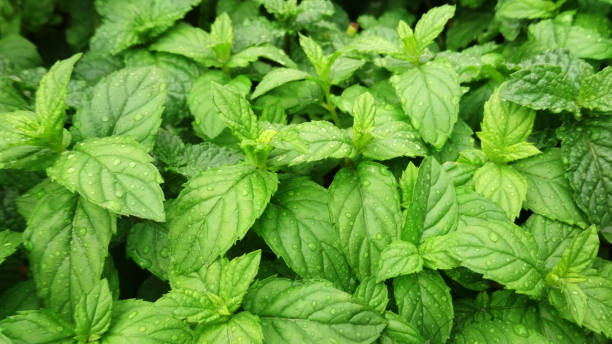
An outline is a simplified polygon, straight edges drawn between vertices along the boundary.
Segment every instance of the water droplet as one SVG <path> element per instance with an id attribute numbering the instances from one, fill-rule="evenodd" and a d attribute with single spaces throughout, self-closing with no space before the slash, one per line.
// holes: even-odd
<path id="1" fill-rule="evenodd" d="M 128 319 L 133 319 L 135 316 L 136 318 L 137 312 L 132 312 L 128 315 Z"/>
<path id="2" fill-rule="evenodd" d="M 136 163 L 132 162 L 131 162 L 127 165 L 131 168 L 134 168 L 136 165 Z"/>
<path id="3" fill-rule="evenodd" d="M 69 168 L 67 169 L 67 173 L 72 173 L 76 170 L 75 169 L 71 167 L 72 168 Z"/>
<path id="4" fill-rule="evenodd" d="M 527 328 L 524 325 L 520 324 L 516 324 L 513 329 L 515 333 L 516 334 L 523 337 L 528 337 L 529 335 Z"/>
<path id="5" fill-rule="evenodd" d="M 490 232 L 488 235 L 489 239 L 493 242 L 497 242 L 499 239 L 498 235 L 496 233 Z"/>
<path id="6" fill-rule="evenodd" d="M 114 165 L 116 166 L 120 164 L 122 162 L 118 159 L 115 159 L 113 162 Z"/>
<path id="7" fill-rule="evenodd" d="M 104 116 L 100 119 L 104 122 L 108 122 L 109 121 L 109 117 L 108 116 Z"/>

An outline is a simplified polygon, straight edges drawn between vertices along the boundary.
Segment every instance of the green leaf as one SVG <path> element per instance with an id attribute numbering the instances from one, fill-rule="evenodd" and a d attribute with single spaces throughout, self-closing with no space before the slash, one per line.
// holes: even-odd
<path id="1" fill-rule="evenodd" d="M 423 261 L 416 246 L 411 243 L 402 241 L 395 241 L 385 247 L 380 254 L 377 272 L 377 282 L 381 282 L 387 279 L 403 275 L 417 273 L 423 269 Z"/>
<path id="2" fill-rule="evenodd" d="M 415 187 L 418 176 L 418 168 L 412 163 L 414 162 L 409 162 L 406 168 L 403 172 L 399 180 L 399 184 L 401 197 L 401 204 L 403 208 L 409 208 L 412 201 Z"/>
<path id="3" fill-rule="evenodd" d="M 551 341 L 556 341 L 561 344 L 574 344 L 578 343 L 583 344 L 587 344 L 587 339 L 585 337 L 582 329 L 570 322 L 563 320 L 555 309 L 547 303 L 542 302 L 538 305 L 539 315 L 539 331 Z"/>
<path id="4" fill-rule="evenodd" d="M 578 325 L 583 326 L 584 319 L 587 308 L 587 297 L 583 291 L 576 284 L 568 283 L 562 287 L 561 291 L 554 289 L 549 292 L 548 298 L 550 303 L 559 310 L 563 309 L 569 311 L 564 316 Z"/>
<path id="5" fill-rule="evenodd" d="M 168 95 L 163 116 L 164 121 L 174 125 L 178 125 L 183 120 L 188 117 L 189 109 L 186 101 L 193 83 L 201 74 L 203 70 L 198 64 L 188 59 L 181 56 L 171 54 L 161 53 L 154 55 L 142 50 L 133 51 L 133 56 L 127 55 L 125 64 L 129 67 L 154 66 L 164 70 L 168 81 Z"/>
<path id="6" fill-rule="evenodd" d="M 512 165 L 527 181 L 527 192 L 523 207 L 537 213 L 552 219 L 579 226 L 583 228 L 587 225 L 586 221 L 581 212 L 574 202 L 573 194 L 565 173 L 565 167 L 562 160 L 562 152 L 555 148 L 538 156 L 520 161 Z"/>
<path id="7" fill-rule="evenodd" d="M 423 46 L 419 44 L 421 42 L 417 42 L 415 37 L 414 32 L 407 23 L 403 20 L 399 20 L 396 30 L 398 35 L 402 42 L 402 46 L 404 51 L 404 54 L 411 63 L 412 64 L 417 65 L 420 57 L 427 43 Z M 435 19 L 434 17 L 429 19 Z M 392 50 L 389 52 L 392 53 Z"/>
<path id="8" fill-rule="evenodd" d="M 273 166 L 289 166 L 331 158 L 340 158 L 351 157 L 356 153 L 351 138 L 346 131 L 336 127 L 333 123 L 326 121 L 312 121 L 294 125 L 290 125 L 281 130 L 272 140 L 271 143 L 274 148 L 270 153 L 268 159 L 268 163 Z"/>
<path id="9" fill-rule="evenodd" d="M 519 67 L 528 69 L 534 66 L 549 66 L 551 65 L 561 67 L 565 78 L 570 81 L 575 87 L 579 88 L 581 83 L 584 78 L 593 74 L 593 66 L 578 57 L 566 49 L 562 48 L 557 48 L 546 51 L 522 61 L 519 65 Z"/>
<path id="10" fill-rule="evenodd" d="M 168 239 L 168 230 L 164 225 L 149 221 L 136 223 L 127 234 L 126 247 L 127 255 L 141 267 L 148 270 L 162 280 L 168 280 L 168 268 L 170 265 L 170 251 Z"/>
<path id="11" fill-rule="evenodd" d="M 165 221 L 163 206 L 164 197 L 159 184 L 163 181 L 158 171 L 152 163 L 152 157 L 147 154 L 145 149 L 131 138 L 124 136 L 113 136 L 102 138 L 90 138 L 76 145 L 72 151 L 66 151 L 61 154 L 53 166 L 47 169 L 47 173 L 52 179 L 72 191 L 76 191 L 86 200 L 116 213 L 124 215 L 132 215 L 157 221 Z"/>
<path id="12" fill-rule="evenodd" d="M 529 19 L 546 18 L 552 16 L 557 8 L 557 6 L 553 1 L 543 0 L 509 0 L 502 3 L 496 10 L 496 15 L 502 17 L 517 19 Z"/>
<path id="13" fill-rule="evenodd" d="M 536 65 L 525 69 L 521 70 L 512 74 L 510 79 L 504 83 L 500 92 L 500 96 L 504 99 L 530 108 L 536 110 L 548 110 L 554 113 L 558 113 L 562 111 L 567 111 L 575 113 L 579 113 L 579 108 L 576 102 L 580 91 L 567 74 L 560 66 L 550 65 Z"/>
<path id="14" fill-rule="evenodd" d="M 39 86 L 36 91 L 35 112 L 42 131 L 39 135 L 44 139 L 55 145 L 62 144 L 62 133 L 64 129 L 65 113 L 66 104 L 65 102 L 68 90 L 68 85 L 74 64 L 78 61 L 82 54 L 78 53 L 67 59 L 56 62 L 44 76 L 40 82 Z"/>
<path id="15" fill-rule="evenodd" d="M 239 139 L 244 140 L 250 139 L 256 141 L 258 134 L 258 128 L 257 119 L 251 108 L 249 102 L 240 94 L 235 92 L 230 88 L 213 82 L 212 87 L 212 100 L 217 110 L 218 115 Z"/>
<path id="16" fill-rule="evenodd" d="M 458 118 L 459 106 L 459 99 L 462 93 L 459 84 L 456 73 L 452 67 L 444 63 L 434 61 L 409 70 L 403 74 L 391 76 L 390 80 L 400 99 L 404 110 L 409 116 L 413 126 L 421 135 L 424 141 L 428 142 L 438 149 L 442 147 L 451 134 L 454 125 Z"/>
<path id="17" fill-rule="evenodd" d="M 168 170 L 174 171 L 183 175 L 188 178 L 192 178 L 201 172 L 211 168 L 236 164 L 244 159 L 244 155 L 232 148 L 224 146 L 220 146 L 209 142 L 204 142 L 196 145 L 186 145 L 182 154 L 180 163 L 168 167 Z"/>
<path id="18" fill-rule="evenodd" d="M 472 128 L 464 121 L 460 119 L 455 125 L 450 137 L 440 151 L 432 153 L 439 162 L 443 163 L 449 161 L 454 161 L 458 159 L 461 153 L 475 149 L 474 148 L 474 141 Z"/>
<path id="19" fill-rule="evenodd" d="M 439 235 L 443 235 L 452 231 L 456 228 L 458 216 L 458 207 L 455 190 L 451 179 L 434 158 L 428 157 L 424 159 L 419 168 L 410 206 L 407 210 L 403 229 L 402 230 L 401 239 L 417 244 L 421 242 L 426 238 Z"/>
<path id="20" fill-rule="evenodd" d="M 457 200 L 459 207 L 458 227 L 469 226 L 470 222 L 473 218 L 486 220 L 491 219 L 502 221 L 508 221 L 508 218 L 504 210 L 498 205 L 489 199 L 484 197 L 477 193 L 472 191 L 457 192 Z"/>
<path id="21" fill-rule="evenodd" d="M 263 344 L 263 334 L 261 325 L 258 317 L 248 312 L 241 312 L 231 317 L 228 322 L 200 326 L 200 330 L 196 329 L 198 334 L 197 343 L 222 344 Z"/>
<path id="22" fill-rule="evenodd" d="M 10 112 L 20 110 L 29 109 L 29 104 L 23 97 L 21 93 L 18 89 L 5 79 L 0 79 L 0 113 Z"/>
<path id="23" fill-rule="evenodd" d="M 170 282 L 173 289 L 187 289 L 192 290 L 204 295 L 208 293 L 211 293 L 220 297 L 224 307 L 232 313 L 240 307 L 243 298 L 257 274 L 261 257 L 261 252 L 257 250 L 230 260 L 224 258 L 219 258 L 211 264 L 203 267 L 196 271 L 185 275 L 171 275 Z"/>
<path id="24" fill-rule="evenodd" d="M 578 100 L 577 100 L 580 106 L 593 110 L 608 112 L 612 111 L 612 67 L 606 67 L 601 71 L 584 79 L 582 83 Z"/>
<path id="25" fill-rule="evenodd" d="M 116 232 L 116 219 L 113 214 L 54 183 L 53 189 L 45 192 L 28 220 L 28 226 L 24 234 L 24 245 L 29 251 L 29 258 L 37 288 L 37 292 L 47 308 L 65 315 L 70 315 L 82 296 L 95 287 L 101 277 L 108 252 L 108 247 L 112 234 Z"/>
<path id="26" fill-rule="evenodd" d="M 452 253 L 456 258 L 461 260 L 462 265 L 478 273 L 483 274 L 485 278 L 493 280 L 519 293 L 536 297 L 540 297 L 545 287 L 543 272 L 544 272 L 544 262 L 539 256 L 536 242 L 531 234 L 511 223 L 494 220 L 484 220 L 472 219 L 469 226 L 459 228 L 455 233 L 455 241 L 452 246 Z"/>
<path id="27" fill-rule="evenodd" d="M 363 59 L 358 59 L 341 56 L 336 58 L 330 67 L 329 74 L 329 80 L 332 85 L 338 85 L 344 81 L 348 79 L 360 68 L 367 62 Z"/>
<path id="28" fill-rule="evenodd" d="M 149 48 L 154 51 L 165 52 L 184 56 L 193 60 L 205 66 L 221 67 L 221 63 L 217 60 L 217 56 L 211 46 L 213 42 L 209 34 L 200 28 L 193 27 L 185 23 L 179 23 L 169 30 L 162 36 L 155 41 Z"/>
<path id="29" fill-rule="evenodd" d="M 352 110 L 354 118 L 353 127 L 353 141 L 356 147 L 360 148 L 367 144 L 371 139 L 371 132 L 375 124 L 376 110 L 374 100 L 370 93 L 366 92 L 356 98 Z"/>
<path id="30" fill-rule="evenodd" d="M 387 245 L 398 238 L 401 224 L 401 213 L 399 203 L 399 195 L 395 179 L 385 166 L 372 162 L 363 161 L 357 166 L 356 170 L 344 168 L 337 172 L 329 188 L 329 207 L 331 219 L 339 234 L 341 247 L 351 267 L 360 280 L 373 275 L 377 271 L 380 254 Z"/>
<path id="31" fill-rule="evenodd" d="M 570 25 L 562 20 L 557 21 L 553 20 L 543 20 L 529 26 L 528 31 L 529 40 L 528 43 L 534 51 L 544 51 L 552 49 L 561 48 L 567 49 L 571 54 L 581 58 L 601 60 L 612 57 L 611 39 L 606 35 L 602 35 L 597 31 L 578 25 Z"/>
<path id="32" fill-rule="evenodd" d="M 297 4 L 291 1 L 275 0 L 256 0 L 256 2 L 264 6 L 265 9 L 268 13 L 272 14 L 276 17 L 281 17 L 289 15 L 297 11 Z"/>
<path id="33" fill-rule="evenodd" d="M 459 51 L 467 46 L 475 40 L 482 34 L 486 32 L 493 18 L 494 13 L 491 11 L 485 10 L 476 12 L 468 11 L 460 11 L 453 20 L 453 25 L 448 29 L 445 42 L 448 50 Z"/>
<path id="34" fill-rule="evenodd" d="M 41 306 L 40 302 L 36 293 L 36 288 L 34 280 L 30 280 L 22 281 L 15 284 L 10 288 L 4 291 L 0 296 L 0 319 L 4 319 L 20 311 L 38 310 Z"/>
<path id="35" fill-rule="evenodd" d="M 211 47 L 215 52 L 218 59 L 225 64 L 230 58 L 232 48 L 233 34 L 232 22 L 228 14 L 225 12 L 217 16 L 211 27 L 210 33 Z"/>
<path id="36" fill-rule="evenodd" d="M 276 190 L 278 181 L 275 173 L 258 170 L 253 166 L 240 164 L 238 165 L 221 167 L 208 170 L 187 182 L 176 200 L 168 210 L 168 223 L 173 272 L 182 273 L 192 272 L 214 261 L 217 257 L 222 255 L 238 240 L 242 238 L 264 210 Z"/>
<path id="37" fill-rule="evenodd" d="M 212 82 L 225 85 L 243 96 L 247 95 L 250 89 L 250 84 L 247 90 L 241 90 L 236 84 L 231 82 L 228 76 L 224 72 L 213 70 L 205 73 L 195 81 L 188 96 L 187 100 L 189 108 L 195 119 L 193 123 L 194 129 L 198 135 L 206 135 L 202 137 L 214 138 L 221 134 L 226 126 L 218 109 L 212 100 L 214 91 Z M 240 77 L 238 77 L 233 80 L 238 81 Z"/>
<path id="38" fill-rule="evenodd" d="M 599 247 L 599 239 L 596 228 L 593 224 L 591 227 L 573 237 L 563 252 L 559 261 L 553 268 L 551 273 L 563 278 L 567 277 L 570 278 L 579 274 L 590 268 L 597 254 Z"/>
<path id="39" fill-rule="evenodd" d="M 262 45 L 249 47 L 233 55 L 227 64 L 227 68 L 234 68 L 247 67 L 252 62 L 256 62 L 260 57 L 277 63 L 285 67 L 292 68 L 297 68 L 297 66 L 284 51 L 272 45 L 266 44 Z"/>
<path id="40" fill-rule="evenodd" d="M 573 283 L 567 283 L 562 290 L 556 289 L 551 289 L 548 296 L 549 302 L 559 311 L 559 315 L 588 329 L 597 333 L 603 333 L 607 338 L 612 338 L 612 324 L 607 320 L 612 314 L 612 281 L 606 277 L 591 272 L 586 275 L 586 280 L 575 284 Z"/>
<path id="41" fill-rule="evenodd" d="M 1 334 L 13 341 L 8 343 L 20 343 L 43 344 L 47 343 L 68 344 L 74 343 L 74 331 L 69 323 L 65 322 L 59 315 L 47 310 L 42 309 L 40 310 L 26 311 L 20 312 L 16 315 L 4 319 L 0 322 Z"/>
<path id="42" fill-rule="evenodd" d="M 482 149 L 492 162 L 504 163 L 529 157 L 540 152 L 533 144 L 525 142 L 531 133 L 535 117 L 535 111 L 511 102 L 502 100 L 499 95 L 499 87 L 491 96 L 484 106 L 484 116 L 481 125 L 481 131 L 477 133 L 481 141 L 481 145 Z"/>
<path id="43" fill-rule="evenodd" d="M 521 324 L 532 329 L 537 329 L 538 322 L 537 311 L 537 307 L 531 299 L 523 295 L 517 294 L 510 290 L 497 290 L 489 295 L 484 293 L 479 294 L 476 298 L 476 309 L 473 310 L 470 319 L 466 319 L 465 323 L 470 323 L 485 320 L 497 320 L 515 324 Z M 457 328 L 464 327 L 463 324 L 457 324 Z"/>
<path id="44" fill-rule="evenodd" d="M 13 254 L 18 248 L 21 244 L 22 240 L 22 233 L 10 231 L 11 230 L 2 230 L 0 233 L 0 264 L 5 260 L 5 258 Z"/>
<path id="45" fill-rule="evenodd" d="M 351 295 L 335 289 L 325 282 L 309 281 L 294 281 L 278 278 L 269 278 L 258 283 L 251 288 L 245 299 L 244 309 L 260 317 L 266 343 L 298 343 L 311 344 L 335 341 L 349 344 L 356 343 L 371 343 L 378 337 L 386 325 L 386 321 L 376 312 L 359 302 L 353 300 Z"/>
<path id="46" fill-rule="evenodd" d="M 37 134 L 44 130 L 38 122 L 35 113 L 24 111 L 18 111 L 0 114 L 0 168 L 9 168 L 35 170 L 44 169 L 52 163 L 57 154 L 54 150 L 50 149 L 47 142 L 36 138 Z"/>
<path id="47" fill-rule="evenodd" d="M 569 225 L 549 219 L 540 215 L 532 214 L 523 226 L 526 230 L 532 234 L 535 239 L 538 246 L 538 255 L 545 263 L 545 267 L 546 271 L 550 271 L 559 261 L 565 249 L 573 238 L 580 232 L 578 229 Z"/>
<path id="48" fill-rule="evenodd" d="M 314 182 L 304 178 L 297 178 L 283 181 L 255 228 L 256 232 L 261 236 L 276 255 L 282 257 L 286 264 L 301 277 L 305 279 L 325 278 L 344 290 L 351 290 L 354 284 L 353 277 L 345 257 L 340 249 L 338 234 L 330 222 L 328 206 L 328 194 L 327 190 Z"/>
<path id="49" fill-rule="evenodd" d="M 82 137 L 129 136 L 148 148 L 152 148 L 161 122 L 161 116 L 166 102 L 167 88 L 167 82 L 163 71 L 155 67 L 124 68 L 107 76 L 97 83 L 93 90 L 93 96 L 77 113 L 74 120 L 75 125 Z"/>
<path id="50" fill-rule="evenodd" d="M 102 53 L 116 54 L 134 45 L 141 44 L 163 33 L 174 24 L 176 20 L 181 18 L 202 0 L 181 0 L 169 2 L 161 0 L 126 0 L 112 0 L 110 1 L 95 1 L 96 11 L 101 15 L 101 22 L 90 42 L 91 50 Z"/>
<path id="51" fill-rule="evenodd" d="M 297 25 L 305 26 L 317 22 L 315 21 L 320 20 L 325 16 L 330 16 L 334 14 L 335 10 L 334 5 L 331 1 L 327 0 L 304 0 L 300 2 L 297 8 L 297 14 L 295 22 L 296 26 Z"/>
<path id="52" fill-rule="evenodd" d="M 310 74 L 296 69 L 288 68 L 276 68 L 266 74 L 263 78 L 258 84 L 250 98 L 254 99 L 268 92 L 273 89 L 292 81 L 301 80 L 308 78 Z"/>
<path id="53" fill-rule="evenodd" d="M 377 123 L 369 134 L 372 138 L 362 150 L 363 156 L 377 160 L 387 160 L 399 157 L 408 157 L 425 156 L 427 152 L 424 144 L 420 139 L 419 135 L 410 124 L 402 121 L 389 120 L 381 123 Z"/>
<path id="54" fill-rule="evenodd" d="M 373 276 L 363 280 L 356 288 L 353 294 L 353 298 L 362 302 L 363 303 L 368 305 L 383 315 L 389 301 L 388 294 L 388 290 L 386 284 L 382 283 L 377 283 L 376 278 Z"/>
<path id="55" fill-rule="evenodd" d="M 325 56 L 321 47 L 317 42 L 310 37 L 300 34 L 299 37 L 299 43 L 303 51 L 308 59 L 314 67 L 316 72 L 320 77 L 324 77 L 325 71 L 328 68 L 329 58 Z"/>
<path id="56" fill-rule="evenodd" d="M 424 270 L 416 274 L 398 277 L 393 280 L 394 294 L 398 307 L 399 315 L 405 319 L 411 324 L 417 324 L 420 332 L 424 339 L 428 340 L 432 343 L 445 343 L 450 336 L 451 331 L 453 324 L 453 307 L 450 289 L 437 271 L 429 270 Z"/>
<path id="57" fill-rule="evenodd" d="M 453 343 L 464 344 L 478 342 L 488 343 L 489 342 L 498 342 L 502 344 L 546 344 L 550 343 L 546 338 L 536 331 L 528 328 L 521 324 L 516 324 L 494 320 L 485 320 L 470 324 L 465 327 L 458 333 L 454 336 Z"/>
<path id="58" fill-rule="evenodd" d="M 191 323 L 198 324 L 214 323 L 220 321 L 225 317 L 231 314 L 220 297 L 211 293 L 203 293 L 189 289 L 173 289 L 155 302 L 155 306 L 165 314 L 170 314 L 175 318 Z"/>
<path id="59" fill-rule="evenodd" d="M 385 312 L 384 315 L 388 323 L 379 340 L 379 344 L 420 344 L 424 343 L 424 340 L 419 333 L 416 327 L 397 314 L 390 312 Z"/>
<path id="60" fill-rule="evenodd" d="M 104 278 L 86 294 L 81 297 L 75 308 L 74 317 L 76 326 L 75 331 L 77 339 L 84 342 L 97 340 L 108 330 L 110 326 L 112 307 L 112 296 L 107 282 Z"/>
<path id="61" fill-rule="evenodd" d="M 589 275 L 586 281 L 579 283 L 579 287 L 586 296 L 587 304 L 584 320 L 584 326 L 589 329 L 597 333 L 602 333 L 608 338 L 612 338 L 612 325 L 608 320 L 612 315 L 612 281 L 608 278 L 596 275 Z"/>
<path id="62" fill-rule="evenodd" d="M 477 170 L 474 175 L 475 190 L 480 194 L 490 199 L 500 206 L 506 213 L 509 219 L 513 219 L 518 217 L 523 202 L 526 198 L 528 183 L 524 177 L 511 166 L 503 165 L 489 162 Z"/>
<path id="63" fill-rule="evenodd" d="M 423 265 L 431 269 L 450 269 L 458 267 L 460 265 L 460 261 L 453 257 L 450 249 L 453 244 L 453 235 L 443 235 L 441 236 L 434 236 L 426 238 L 418 247 L 418 253 L 423 261 Z"/>
<path id="64" fill-rule="evenodd" d="M 402 54 L 402 49 L 393 42 L 385 38 L 373 35 L 357 35 L 354 39 L 349 46 L 350 47 L 361 53 L 371 53 L 387 55 L 396 54 Z"/>
<path id="65" fill-rule="evenodd" d="M 612 118 L 608 116 L 595 119 L 591 119 L 586 123 L 568 128 L 562 142 L 563 159 L 567 159 L 567 175 L 570 185 L 574 191 L 574 199 L 579 207 L 588 215 L 590 222 L 599 225 L 600 230 L 608 227 L 612 222 L 612 182 Z"/>
<path id="66" fill-rule="evenodd" d="M 217 17 L 218 16 L 226 11 L 235 25 L 239 25 L 249 21 L 252 18 L 259 18 L 259 4 L 255 1 L 244 2 L 239 0 L 222 0 L 217 3 L 215 7 L 211 8 L 207 15 L 211 15 L 216 12 Z M 236 39 L 238 35 L 234 34 L 234 42 Z M 205 15 L 204 17 L 200 17 L 203 22 L 205 19 Z"/>
<path id="67" fill-rule="evenodd" d="M 0 39 L 0 57 L 4 58 L 10 62 L 16 69 L 21 70 L 36 67 L 42 65 L 42 60 L 37 50 L 36 46 L 25 38 L 19 35 L 8 35 Z"/>
<path id="68" fill-rule="evenodd" d="M 233 18 L 233 20 L 236 24 L 234 27 L 234 32 L 233 51 L 241 51 L 248 47 L 269 43 L 278 42 L 284 37 L 285 31 L 277 25 L 263 16 L 255 16 L 248 14 L 246 20 L 240 22 Z M 239 6 L 258 6 L 253 2 L 247 2 L 247 3 L 231 1 L 224 1 L 227 3 L 239 3 Z M 259 13 L 259 9 L 256 8 L 255 12 Z M 238 12 L 234 11 L 234 18 Z M 216 9 L 220 9 L 218 5 Z"/>
<path id="69" fill-rule="evenodd" d="M 141 344 L 160 344 L 189 343 L 192 339 L 192 333 L 188 326 L 183 322 L 173 318 L 161 309 L 156 308 L 155 304 L 135 299 L 118 301 L 114 304 L 110 329 L 101 340 L 101 344 L 117 344 L 124 343 L 127 337 L 133 342 Z"/>
<path id="70" fill-rule="evenodd" d="M 420 47 L 421 50 L 430 44 L 435 40 L 443 30 L 446 24 L 455 14 L 455 5 L 443 5 L 441 6 L 432 8 L 421 17 L 417 23 L 414 30 L 414 36 Z"/>

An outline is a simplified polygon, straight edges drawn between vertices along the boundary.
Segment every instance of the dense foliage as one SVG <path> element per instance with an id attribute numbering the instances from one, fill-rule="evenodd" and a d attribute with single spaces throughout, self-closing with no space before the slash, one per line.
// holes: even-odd
<path id="1" fill-rule="evenodd" d="M 246 343 L 530 343 L 605 343 L 612 338 L 612 119 L 612 31 L 611 0 L 459 0 L 455 1 L 203 0 L 0 0 L 0 239 L 0 343 Z"/>

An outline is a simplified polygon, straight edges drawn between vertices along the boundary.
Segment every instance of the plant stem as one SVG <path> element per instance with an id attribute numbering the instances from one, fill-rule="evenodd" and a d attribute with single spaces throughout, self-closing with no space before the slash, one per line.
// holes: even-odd
<path id="1" fill-rule="evenodd" d="M 230 78 L 231 78 L 231 74 L 230 70 L 227 66 L 227 64 L 223 64 L 222 69 L 223 72 Z"/>
<path id="2" fill-rule="evenodd" d="M 340 122 L 339 117 L 337 113 L 335 105 L 331 102 L 330 97 L 330 93 L 326 91 L 325 99 L 326 97 L 326 106 L 331 116 L 334 123 L 337 127 L 340 127 Z"/>

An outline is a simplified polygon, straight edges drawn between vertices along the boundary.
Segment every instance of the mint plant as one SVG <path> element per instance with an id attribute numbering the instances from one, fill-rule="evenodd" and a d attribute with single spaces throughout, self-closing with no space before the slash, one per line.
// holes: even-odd
<path id="1" fill-rule="evenodd" d="M 612 266 L 610 254 L 612 235 L 612 121 L 609 1 L 463 0 L 434 6 L 428 1 L 347 2 L 322 0 L 173 1 L 130 0 L 126 1 L 13 2 L 0 5 L 0 329 L 0 343 L 294 343 L 607 343 L 612 337 Z"/>

